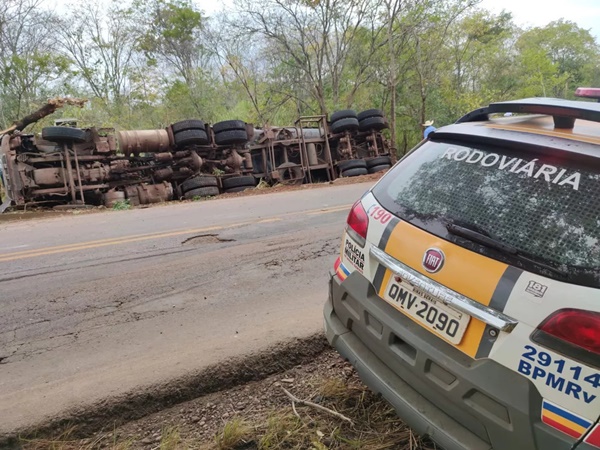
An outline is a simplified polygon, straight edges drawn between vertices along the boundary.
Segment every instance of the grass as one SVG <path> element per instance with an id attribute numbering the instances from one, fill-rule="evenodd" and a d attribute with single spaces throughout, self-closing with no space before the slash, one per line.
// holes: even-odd
<path id="1" fill-rule="evenodd" d="M 178 450 L 183 443 L 183 441 L 179 431 L 179 427 L 173 427 L 171 428 L 167 428 L 163 430 L 161 439 L 160 444 L 160 450 Z"/>
<path id="2" fill-rule="evenodd" d="M 21 440 L 22 448 L 28 450 L 95 450 L 101 448 L 108 450 L 131 450 L 134 440 L 130 439 L 118 440 L 114 438 L 113 439 L 102 437 L 90 440 L 84 443 L 80 439 L 76 439 L 72 436 L 77 428 L 72 427 L 55 438 L 49 439 L 35 439 Z"/>
<path id="3" fill-rule="evenodd" d="M 349 424 L 330 414 L 318 410 L 313 407 L 296 405 L 297 416 L 290 404 L 274 410 L 265 418 L 256 420 L 253 424 L 253 436 L 245 436 L 245 446 L 231 447 L 226 450 L 245 449 L 270 450 L 282 449 L 293 450 L 382 450 L 386 449 L 403 450 L 436 450 L 436 445 L 418 437 L 400 420 L 391 406 L 379 396 L 375 394 L 357 380 L 345 381 L 338 378 L 321 379 L 315 379 L 313 395 L 308 400 L 342 414 L 352 420 L 353 424 Z M 216 449 L 224 450 L 217 445 Z"/>
<path id="4" fill-rule="evenodd" d="M 191 439 L 186 439 L 182 437 L 180 432 L 179 427 L 166 427 L 162 432 L 159 446 L 153 446 L 158 450 L 188 450 L 199 449 L 200 443 L 195 441 Z"/>
<path id="5" fill-rule="evenodd" d="M 256 189 L 266 189 L 271 187 L 267 181 L 261 178 L 260 181 L 256 187 Z"/>
<path id="6" fill-rule="evenodd" d="M 118 200 L 113 204 L 112 209 L 115 210 L 127 210 L 131 209 L 132 206 L 129 200 Z"/>
<path id="7" fill-rule="evenodd" d="M 182 425 L 163 429 L 160 440 L 150 445 L 143 442 L 144 436 L 117 438 L 118 433 L 114 432 L 92 441 L 79 441 L 72 439 L 70 431 L 54 440 L 38 440 L 22 441 L 24 450 L 132 450 L 151 448 L 157 450 L 370 450 L 441 450 L 428 440 L 423 440 L 414 434 L 397 416 L 392 407 L 379 396 L 370 391 L 354 377 L 347 381 L 336 378 L 327 379 L 315 377 L 304 384 L 314 393 L 306 399 L 342 414 L 352 420 L 352 424 L 347 423 L 332 415 L 309 406 L 296 405 L 294 412 L 290 401 L 277 402 L 280 406 L 251 419 L 238 416 L 223 424 L 212 439 L 206 438 L 201 441 L 193 437 L 194 429 Z M 273 395 L 278 396 L 282 393 L 275 389 Z"/>
<path id="8" fill-rule="evenodd" d="M 237 446 L 221 447 L 218 439 L 215 447 L 207 448 L 219 450 L 239 450 L 243 449 L 272 450 L 284 449 L 291 450 L 382 450 L 386 449 L 403 450 L 436 450 L 435 444 L 421 439 L 417 436 L 399 419 L 391 406 L 380 397 L 376 395 L 360 384 L 347 384 L 338 379 L 328 379 L 321 382 L 311 400 L 352 419 L 352 426 L 331 415 L 308 406 L 296 406 L 297 416 L 290 405 L 273 411 L 265 419 L 255 422 L 252 435 L 244 435 L 244 439 L 238 440 Z M 240 419 L 235 419 L 224 426 L 224 430 L 233 423 Z"/>
<path id="9" fill-rule="evenodd" d="M 216 438 L 216 446 L 218 450 L 234 450 L 246 444 L 251 435 L 252 430 L 249 424 L 243 418 L 234 418 L 234 419 L 226 423 L 221 431 Z"/>

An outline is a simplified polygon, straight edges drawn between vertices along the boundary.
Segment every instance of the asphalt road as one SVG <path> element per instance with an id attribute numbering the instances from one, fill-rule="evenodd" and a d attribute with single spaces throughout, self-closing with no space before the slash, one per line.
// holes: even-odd
<path id="1" fill-rule="evenodd" d="M 373 183 L 368 183 L 172 205 L 128 211 L 115 211 L 39 220 L 0 223 L 0 436 L 35 426 L 106 399 L 169 382 L 183 374 L 262 349 L 289 338 L 310 336 L 322 328 L 322 306 L 327 294 L 326 275 L 339 250 L 340 237 L 349 207 Z"/>

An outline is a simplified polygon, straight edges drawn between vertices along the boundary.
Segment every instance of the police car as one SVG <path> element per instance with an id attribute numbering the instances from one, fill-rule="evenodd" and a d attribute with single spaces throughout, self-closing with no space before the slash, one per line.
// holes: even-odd
<path id="1" fill-rule="evenodd" d="M 600 448 L 600 183 L 600 103 L 534 98 L 492 104 L 467 114 L 456 123 L 438 129 L 399 162 L 353 206 L 349 214 L 339 257 L 331 271 L 329 297 L 324 310 L 326 336 L 339 353 L 351 362 L 367 385 L 383 395 L 414 430 L 431 438 L 446 449 L 543 449 L 560 450 Z M 597 90 L 580 90 L 580 95 L 598 96 Z"/>

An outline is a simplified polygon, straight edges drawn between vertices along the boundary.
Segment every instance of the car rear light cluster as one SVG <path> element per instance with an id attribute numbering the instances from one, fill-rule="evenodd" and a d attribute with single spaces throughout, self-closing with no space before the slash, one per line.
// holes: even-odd
<path id="1" fill-rule="evenodd" d="M 364 247 L 366 241 L 368 226 L 368 217 L 362 205 L 360 200 L 353 205 L 348 216 L 346 231 L 358 244 Z"/>
<path id="2" fill-rule="evenodd" d="M 546 347 L 590 365 L 600 368 L 600 313 L 576 309 L 562 309 L 549 316 L 536 330 L 532 335 L 532 340 Z"/>

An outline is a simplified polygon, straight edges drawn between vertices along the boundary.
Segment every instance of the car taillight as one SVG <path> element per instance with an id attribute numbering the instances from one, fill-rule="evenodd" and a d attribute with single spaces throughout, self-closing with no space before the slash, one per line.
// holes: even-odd
<path id="1" fill-rule="evenodd" d="M 353 206 L 347 218 L 347 232 L 358 244 L 364 247 L 366 241 L 368 226 L 368 217 L 359 199 Z"/>
<path id="2" fill-rule="evenodd" d="M 595 367 L 600 367 L 600 313 L 590 311 L 574 309 L 562 309 L 549 316 L 537 329 L 532 335 L 532 340 L 557 352 L 589 364 Z"/>

